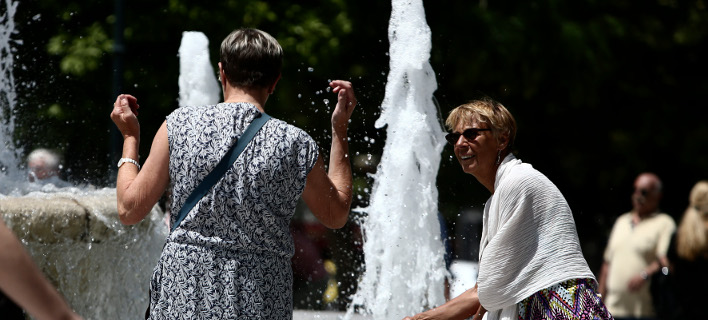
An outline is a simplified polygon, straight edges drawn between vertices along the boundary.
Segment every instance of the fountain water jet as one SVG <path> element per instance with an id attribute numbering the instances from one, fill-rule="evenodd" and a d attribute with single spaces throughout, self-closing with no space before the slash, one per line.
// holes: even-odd
<path id="1" fill-rule="evenodd" d="M 15 81 L 13 74 L 14 52 L 12 45 L 13 42 L 17 43 L 19 42 L 11 37 L 18 32 L 15 29 L 14 16 L 18 3 L 9 0 L 5 0 L 0 6 L 4 6 L 4 10 L 0 10 L 0 122 L 3 126 L 0 132 L 0 174 L 15 179 L 19 176 L 16 165 L 17 161 L 16 150 L 10 134 L 14 128 L 14 110 L 16 102 Z M 9 188 L 4 184 L 0 184 L 0 193 L 4 193 L 5 189 Z"/>
<path id="2" fill-rule="evenodd" d="M 389 26 L 390 56 L 390 67 L 381 117 L 375 122 L 378 129 L 387 126 L 387 137 L 381 161 L 376 174 L 369 207 L 363 209 L 367 214 L 363 221 L 365 271 L 346 317 L 356 312 L 373 315 L 373 319 L 399 319 L 444 303 L 444 279 L 447 274 L 443 260 L 444 250 L 440 232 L 437 204 L 438 193 L 435 183 L 444 144 L 444 136 L 433 100 L 433 93 L 437 88 L 434 72 L 429 62 L 431 46 L 431 32 L 426 22 L 422 0 L 393 0 Z"/>
<path id="3" fill-rule="evenodd" d="M 179 96 L 179 106 L 210 105 L 218 103 L 221 97 L 221 92 L 220 83 L 218 83 L 209 58 L 208 38 L 202 32 L 192 31 L 185 31 L 183 34 L 179 50 L 180 62 L 180 73 L 178 81 L 180 89 Z"/>

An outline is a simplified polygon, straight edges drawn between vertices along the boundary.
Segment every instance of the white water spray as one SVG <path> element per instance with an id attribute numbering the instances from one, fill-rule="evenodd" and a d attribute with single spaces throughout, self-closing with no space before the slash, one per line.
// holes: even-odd
<path id="1" fill-rule="evenodd" d="M 15 29 L 14 17 L 18 3 L 8 0 L 4 0 L 0 7 L 0 181 L 7 180 L 14 180 L 19 177 L 17 165 L 18 161 L 17 159 L 16 148 L 13 142 L 12 133 L 14 129 L 14 116 L 16 100 L 15 83 L 13 72 L 14 58 L 14 50 L 11 43 L 20 43 L 12 37 L 17 33 Z M 6 193 L 8 187 L 6 183 L 0 183 L 0 193 Z"/>
<path id="2" fill-rule="evenodd" d="M 433 94 L 437 87 L 434 72 L 429 62 L 431 46 L 431 32 L 426 22 L 422 0 L 393 0 L 389 26 L 390 56 L 390 69 L 381 116 L 376 123 L 377 128 L 387 127 L 387 138 L 381 161 L 376 174 L 369 207 L 364 209 L 367 215 L 363 222 L 365 271 L 346 317 L 356 312 L 373 315 L 373 319 L 399 319 L 444 303 L 444 279 L 447 273 L 443 259 L 444 254 L 437 209 L 438 193 L 435 183 L 444 144 L 444 136 L 433 100 Z"/>
<path id="3" fill-rule="evenodd" d="M 180 73 L 178 81 L 180 90 L 179 95 L 179 106 L 191 106 L 210 105 L 218 103 L 220 99 L 221 91 L 220 85 L 217 80 L 210 61 L 209 52 L 209 40 L 202 32 L 192 31 L 185 31 L 183 34 L 179 50 L 180 62 Z"/>

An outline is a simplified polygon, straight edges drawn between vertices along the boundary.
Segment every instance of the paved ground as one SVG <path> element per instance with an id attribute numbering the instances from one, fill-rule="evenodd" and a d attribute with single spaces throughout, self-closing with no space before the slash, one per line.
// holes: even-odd
<path id="1" fill-rule="evenodd" d="M 339 320 L 344 316 L 345 312 L 320 311 L 296 310 L 294 312 L 293 320 L 311 320 L 315 319 L 320 320 Z M 359 315 L 354 315 L 350 320 L 367 320 L 371 318 L 369 318 Z"/>

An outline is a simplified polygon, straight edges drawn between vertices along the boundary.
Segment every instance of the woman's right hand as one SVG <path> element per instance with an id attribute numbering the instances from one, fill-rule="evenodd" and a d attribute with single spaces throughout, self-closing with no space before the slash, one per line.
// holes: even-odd
<path id="1" fill-rule="evenodd" d="M 350 118 L 357 103 L 357 100 L 351 82 L 342 80 L 334 80 L 328 85 L 334 90 L 332 91 L 338 94 L 336 107 L 332 114 L 331 122 L 334 130 L 342 129 L 346 129 Z"/>
<path id="2" fill-rule="evenodd" d="M 484 316 L 484 315 L 487 311 L 484 307 L 480 305 L 472 320 L 482 320 Z"/>
<path id="3" fill-rule="evenodd" d="M 114 103 L 114 107 L 110 116 L 112 120 L 116 125 L 124 138 L 131 136 L 139 137 L 140 132 L 140 126 L 137 118 L 139 106 L 137 103 L 137 99 L 133 96 L 128 94 L 120 94 Z"/>
<path id="4" fill-rule="evenodd" d="M 476 284 L 472 289 L 467 290 L 453 299 L 448 301 L 444 304 L 413 316 L 406 317 L 402 320 L 447 320 L 468 319 L 474 316 L 473 320 L 481 320 L 486 310 L 480 304 L 477 290 L 478 288 Z"/>

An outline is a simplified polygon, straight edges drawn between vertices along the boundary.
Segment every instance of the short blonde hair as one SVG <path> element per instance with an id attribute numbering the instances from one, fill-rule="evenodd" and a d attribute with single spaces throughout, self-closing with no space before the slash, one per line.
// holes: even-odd
<path id="1" fill-rule="evenodd" d="M 701 255 L 708 256 L 708 230 L 705 226 L 705 220 L 708 219 L 708 181 L 704 180 L 695 184 L 690 193 L 690 203 L 684 214 L 676 235 L 676 247 L 678 255 L 683 258 L 691 261 Z"/>
<path id="2" fill-rule="evenodd" d="M 509 140 L 505 149 L 510 149 L 514 142 L 517 129 L 515 120 L 511 113 L 500 103 L 490 98 L 481 98 L 459 106 L 452 110 L 446 120 L 446 125 L 449 130 L 454 130 L 460 123 L 468 123 L 474 120 L 483 123 L 487 123 L 490 128 L 495 138 L 499 139 L 500 135 L 507 135 Z"/>
<path id="3" fill-rule="evenodd" d="M 230 84 L 235 86 L 248 88 L 253 87 L 265 88 L 271 86 L 277 80 L 281 73 L 283 56 L 283 50 L 277 40 L 267 33 L 258 29 L 246 28 L 234 30 L 222 41 L 220 49 L 220 61 L 226 77 Z"/>

